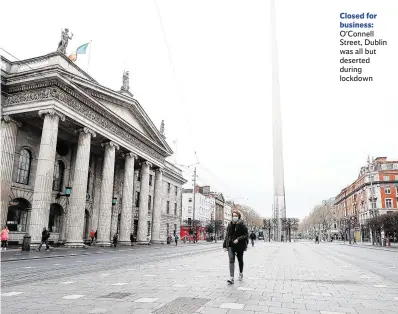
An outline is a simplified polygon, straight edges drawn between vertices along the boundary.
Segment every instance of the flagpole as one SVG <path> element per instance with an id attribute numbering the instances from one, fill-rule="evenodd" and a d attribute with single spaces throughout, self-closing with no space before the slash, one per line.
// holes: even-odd
<path id="1" fill-rule="evenodd" d="M 89 44 L 90 42 L 90 48 L 88 57 L 87 72 L 88 73 L 90 61 L 90 58 L 92 46 L 92 40 L 90 40 Z"/>

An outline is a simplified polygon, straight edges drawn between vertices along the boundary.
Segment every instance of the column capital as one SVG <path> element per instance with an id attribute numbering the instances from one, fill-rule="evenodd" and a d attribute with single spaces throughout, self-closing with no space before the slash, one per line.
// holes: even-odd
<path id="1" fill-rule="evenodd" d="M 39 110 L 38 114 L 40 115 L 38 116 L 46 115 L 57 116 L 59 117 L 61 121 L 65 121 L 65 115 L 58 111 L 59 110 L 53 109 L 42 109 L 44 110 Z"/>
<path id="2" fill-rule="evenodd" d="M 156 169 L 155 168 L 155 172 L 157 172 L 163 174 L 164 174 L 164 168 L 160 168 L 160 167 Z"/>
<path id="3" fill-rule="evenodd" d="M 87 134 L 91 134 L 91 135 L 94 139 L 96 136 L 96 132 L 91 129 L 87 127 L 83 127 L 83 128 L 76 129 L 75 132 L 77 134 L 83 132 Z"/>
<path id="4" fill-rule="evenodd" d="M 143 164 L 147 165 L 150 169 L 152 167 L 152 163 L 149 162 L 149 161 L 144 161 Z"/>
<path id="5" fill-rule="evenodd" d="M 119 145 L 112 141 L 107 141 L 109 142 L 105 142 L 100 145 L 103 147 L 105 147 L 109 145 L 111 147 L 115 147 L 116 151 L 117 150 L 120 148 Z"/>
<path id="6" fill-rule="evenodd" d="M 13 123 L 17 125 L 18 127 L 22 127 L 22 123 L 16 120 L 12 117 L 9 115 L 3 115 L 2 120 L 3 120 L 7 123 Z"/>
<path id="7" fill-rule="evenodd" d="M 138 157 L 139 156 L 132 152 L 126 152 L 128 153 L 124 153 L 121 155 L 125 158 L 132 158 L 137 159 Z"/>

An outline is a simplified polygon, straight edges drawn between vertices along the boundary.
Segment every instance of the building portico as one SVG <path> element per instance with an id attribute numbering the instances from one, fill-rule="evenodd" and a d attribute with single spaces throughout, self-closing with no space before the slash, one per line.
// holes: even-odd
<path id="1" fill-rule="evenodd" d="M 130 244 L 130 234 L 137 234 L 137 243 L 147 244 L 152 240 L 160 241 L 161 220 L 180 224 L 181 210 L 181 201 L 175 198 L 176 210 L 173 217 L 166 217 L 167 193 L 162 192 L 172 183 L 181 194 L 181 187 L 185 182 L 180 169 L 169 164 L 165 159 L 173 153 L 163 135 L 154 125 L 141 106 L 128 90 L 114 91 L 99 84 L 61 53 L 56 52 L 44 56 L 27 60 L 12 62 L 2 57 L 1 82 L 2 86 L 1 157 L 2 190 L 1 201 L 1 223 L 10 227 L 10 241 L 20 242 L 24 234 L 30 233 L 33 245 L 40 243 L 43 227 L 50 228 L 50 240 L 72 247 L 83 246 L 91 230 L 97 231 L 97 244 L 106 246 L 110 245 L 113 235 L 118 232 L 121 244 Z"/>

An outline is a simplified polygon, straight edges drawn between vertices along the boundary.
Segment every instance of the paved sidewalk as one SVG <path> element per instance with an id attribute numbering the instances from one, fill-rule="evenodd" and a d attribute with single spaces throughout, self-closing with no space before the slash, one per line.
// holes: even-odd
<path id="1" fill-rule="evenodd" d="M 332 252 L 340 246 L 327 246 L 328 254 L 324 254 L 325 247 L 309 243 L 265 243 L 257 242 L 254 248 L 250 247 L 245 254 L 245 276 L 243 281 L 230 286 L 225 282 L 228 277 L 228 254 L 220 250 L 156 261 L 151 264 L 136 264 L 126 267 L 86 274 L 66 279 L 60 278 L 6 288 L 2 292 L 2 313 L 153 313 L 157 314 L 198 313 L 259 314 L 263 313 L 328 314 L 354 313 L 359 314 L 390 314 L 397 313 L 398 303 L 398 282 L 381 276 L 343 260 Z M 370 258 L 379 253 L 370 250 L 365 252 Z M 397 253 L 391 252 L 383 252 L 387 259 Z"/>
<path id="2" fill-rule="evenodd" d="M 391 243 L 390 246 L 384 246 L 376 245 L 372 245 L 372 243 L 366 242 L 360 242 L 349 244 L 349 242 L 338 241 L 334 241 L 332 242 L 320 242 L 323 243 L 333 244 L 344 245 L 349 246 L 366 248 L 370 249 L 381 250 L 391 251 L 398 252 L 398 243 Z"/>
<path id="3" fill-rule="evenodd" d="M 9 262 L 21 260 L 41 259 L 46 258 L 59 258 L 71 256 L 76 256 L 96 254 L 102 254 L 108 252 L 115 252 L 115 247 L 109 247 L 87 246 L 84 248 L 76 248 L 54 247 L 51 251 L 46 251 L 45 247 L 39 252 L 34 249 L 28 252 L 26 251 L 21 251 L 21 249 L 10 249 L 6 251 L 0 251 L 1 262 Z M 149 247 L 157 247 L 162 248 L 176 245 L 173 243 L 171 244 L 156 244 L 146 245 L 124 246 L 118 245 L 116 249 L 132 250 L 143 249 Z M 184 242 L 178 243 L 179 246 L 212 245 L 216 244 L 212 242 L 199 241 L 198 243 L 182 243 Z"/>

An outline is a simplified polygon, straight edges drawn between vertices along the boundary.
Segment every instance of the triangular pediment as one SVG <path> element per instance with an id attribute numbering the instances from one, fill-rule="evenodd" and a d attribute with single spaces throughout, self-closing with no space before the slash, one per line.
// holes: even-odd
<path id="1" fill-rule="evenodd" d="M 140 132 L 149 138 L 154 139 L 153 135 L 148 132 L 145 128 L 142 122 L 138 120 L 138 118 L 133 114 L 132 110 L 127 108 L 110 102 L 105 100 L 100 99 L 96 99 L 110 110 L 115 113 L 118 117 L 126 122 Z"/>
<path id="2" fill-rule="evenodd" d="M 87 82 L 75 81 L 75 82 L 84 93 L 91 97 L 105 108 L 115 114 L 118 118 L 122 120 L 142 135 L 156 144 L 169 154 L 171 155 L 173 152 L 158 129 L 154 125 L 137 101 L 132 97 L 133 95 L 129 93 L 128 94 L 114 91 L 97 84 L 87 84 Z"/>

